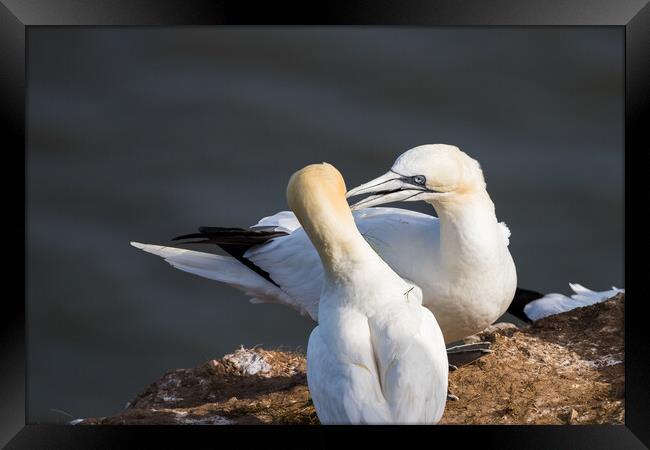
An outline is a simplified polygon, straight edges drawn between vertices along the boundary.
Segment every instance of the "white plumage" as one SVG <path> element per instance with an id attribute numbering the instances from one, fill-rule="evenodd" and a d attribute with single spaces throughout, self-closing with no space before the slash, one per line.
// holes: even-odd
<path id="1" fill-rule="evenodd" d="M 358 232 L 344 198 L 345 190 L 342 178 L 336 169 L 327 164 L 309 166 L 294 174 L 289 184 L 287 196 L 291 207 L 296 211 L 323 263 L 324 277 L 318 308 L 319 324 L 310 335 L 307 353 L 307 374 L 310 393 L 320 420 L 326 424 L 436 423 L 440 420 L 446 403 L 448 366 L 444 339 L 433 314 L 421 305 L 422 297 L 420 289 L 399 277 L 372 249 Z"/>
<path id="2" fill-rule="evenodd" d="M 206 278 L 226 283 L 241 290 L 250 297 L 253 303 L 268 302 L 280 302 L 301 309 L 302 305 L 296 302 L 279 288 L 254 272 L 232 257 L 217 255 L 171 247 L 131 242 L 131 245 L 144 251 L 161 257 L 172 266 L 180 270 Z"/>
<path id="3" fill-rule="evenodd" d="M 569 283 L 570 288 L 575 292 L 570 297 L 557 293 L 551 293 L 547 294 L 543 297 L 528 303 L 524 308 L 524 312 L 528 318 L 534 321 L 539 319 L 571 310 L 577 308 L 595 304 L 611 298 L 620 293 L 625 293 L 624 289 L 619 289 L 613 286 L 611 290 L 603 291 L 594 291 L 576 283 Z"/>
<path id="4" fill-rule="evenodd" d="M 377 309 L 370 312 L 320 305 L 321 312 L 327 319 L 319 323 L 310 336 L 308 347 L 308 383 L 311 395 L 320 420 L 326 424 L 355 423 L 437 423 L 443 415 L 447 396 L 448 362 L 443 336 L 432 313 L 420 304 L 421 298 L 416 289 L 405 295 L 410 288 L 405 282 L 399 289 L 387 289 L 384 284 L 382 295 L 374 297 L 377 302 Z M 326 295 L 336 298 L 347 294 L 340 291 L 331 291 Z"/>
<path id="5" fill-rule="evenodd" d="M 374 194 L 355 205 L 353 213 L 357 228 L 370 245 L 397 274 L 419 286 L 423 293 L 423 304 L 433 312 L 448 343 L 483 330 L 504 313 L 512 300 L 516 287 L 516 272 L 508 247 L 509 230 L 503 223 L 498 222 L 478 163 L 455 147 L 440 144 L 417 147 L 402 154 L 387 174 L 351 190 L 347 195 Z M 250 248 L 243 256 L 269 274 L 275 285 L 233 258 L 174 248 L 132 243 L 136 247 L 160 256 L 179 269 L 232 285 L 244 291 L 256 302 L 276 302 L 289 305 L 318 321 L 318 301 L 323 281 L 323 268 L 316 252 L 293 213 L 285 211 L 264 218 L 250 229 L 283 231 L 289 234 Z M 387 202 L 424 200 L 434 206 L 439 218 L 398 208 L 365 208 Z"/>

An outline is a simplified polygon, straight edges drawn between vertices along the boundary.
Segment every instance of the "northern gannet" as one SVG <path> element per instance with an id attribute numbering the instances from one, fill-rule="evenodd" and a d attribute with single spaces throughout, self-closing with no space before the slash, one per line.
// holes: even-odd
<path id="1" fill-rule="evenodd" d="M 379 424 L 404 423 L 427 424 L 437 423 L 443 414 L 446 401 L 448 368 L 446 349 L 442 333 L 431 311 L 422 306 L 422 294 L 418 287 L 405 281 L 382 260 L 358 231 L 345 197 L 345 185 L 341 174 L 331 165 L 324 163 L 307 166 L 292 176 L 287 187 L 287 200 L 319 255 L 324 269 L 324 279 L 318 307 L 319 323 L 310 335 L 307 352 L 307 376 L 310 393 L 320 421 L 325 424 Z"/>
<path id="2" fill-rule="evenodd" d="M 372 194 L 352 207 L 357 228 L 370 245 L 397 274 L 419 286 L 423 293 L 423 304 L 433 312 L 448 343 L 482 331 L 506 311 L 512 300 L 516 289 L 516 269 L 508 249 L 509 232 L 506 226 L 498 222 L 479 163 L 454 146 L 437 144 L 415 147 L 399 156 L 389 172 L 348 192 L 347 196 Z M 248 229 L 203 227 L 197 233 L 178 237 L 196 240 L 185 242 L 217 244 L 229 253 L 231 257 L 210 254 L 177 248 L 131 242 L 136 247 L 162 257 L 175 268 L 229 284 L 244 291 L 255 302 L 274 302 L 289 305 L 318 321 L 318 302 L 323 282 L 323 269 L 318 254 L 292 212 L 283 211 L 264 218 Z M 438 217 L 398 208 L 368 207 L 388 202 L 424 200 L 434 206 Z"/>

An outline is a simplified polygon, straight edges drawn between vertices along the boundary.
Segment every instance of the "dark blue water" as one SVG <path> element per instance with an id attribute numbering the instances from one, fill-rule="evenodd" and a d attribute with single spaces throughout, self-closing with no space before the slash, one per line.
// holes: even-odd
<path id="1" fill-rule="evenodd" d="M 512 230 L 511 250 L 517 265 L 520 286 L 545 291 L 567 292 L 570 280 L 600 289 L 623 285 L 623 31 L 615 28 L 456 28 L 174 28 L 32 29 L 29 35 L 28 160 L 28 415 L 30 422 L 52 422 L 115 413 L 133 396 L 168 369 L 193 366 L 244 345 L 305 347 L 313 323 L 284 306 L 253 305 L 237 290 L 172 269 L 160 259 L 130 247 L 129 240 L 165 244 L 172 236 L 193 231 L 199 225 L 245 226 L 286 207 L 284 191 L 290 173 L 308 163 L 328 161 L 340 169 L 351 187 L 387 171 L 397 154 L 420 143 L 454 143 L 481 162 L 499 216 Z M 432 212 L 427 205 L 410 203 L 406 207 Z"/>

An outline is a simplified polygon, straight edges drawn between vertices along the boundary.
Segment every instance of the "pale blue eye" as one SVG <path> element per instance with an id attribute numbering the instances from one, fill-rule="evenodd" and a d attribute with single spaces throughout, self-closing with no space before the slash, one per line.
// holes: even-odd
<path id="1" fill-rule="evenodd" d="M 424 176 L 420 175 L 413 177 L 413 180 L 416 184 L 423 185 L 425 184 L 426 179 Z"/>

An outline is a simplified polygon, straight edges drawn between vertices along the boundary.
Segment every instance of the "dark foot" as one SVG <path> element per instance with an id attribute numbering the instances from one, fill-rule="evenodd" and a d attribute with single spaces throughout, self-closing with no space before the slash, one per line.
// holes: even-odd
<path id="1" fill-rule="evenodd" d="M 468 352 L 474 352 L 489 353 L 493 352 L 490 349 L 491 344 L 488 340 L 484 342 L 480 342 L 468 344 L 463 344 L 447 348 L 447 355 Z"/>
<path id="2" fill-rule="evenodd" d="M 447 349 L 448 359 L 449 366 L 462 366 L 468 364 L 485 355 L 492 352 L 490 349 L 490 342 L 478 342 L 480 343 L 464 344 L 458 345 Z"/>

